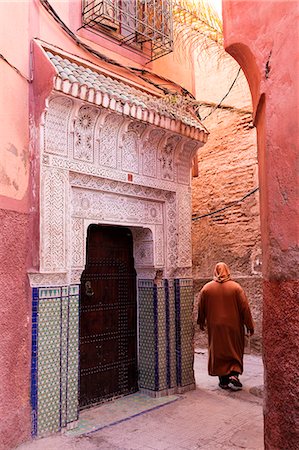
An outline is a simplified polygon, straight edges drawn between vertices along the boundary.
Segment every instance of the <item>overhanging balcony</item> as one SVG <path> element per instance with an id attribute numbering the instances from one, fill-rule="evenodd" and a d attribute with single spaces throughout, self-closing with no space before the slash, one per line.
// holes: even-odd
<path id="1" fill-rule="evenodd" d="M 96 32 L 107 32 L 119 40 L 122 44 L 135 45 L 141 49 L 145 48 L 150 48 L 150 59 L 153 60 L 165 55 L 173 51 L 172 5 L 171 0 L 83 0 L 83 27 L 87 27 Z"/>

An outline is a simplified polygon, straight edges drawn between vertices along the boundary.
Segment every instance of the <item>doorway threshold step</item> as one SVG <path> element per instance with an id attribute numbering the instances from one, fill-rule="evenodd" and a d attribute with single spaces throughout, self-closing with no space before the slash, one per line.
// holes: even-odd
<path id="1" fill-rule="evenodd" d="M 132 418 L 162 407 L 176 401 L 181 397 L 178 395 L 172 395 L 156 398 L 151 397 L 140 392 L 139 392 L 104 403 L 99 406 L 88 409 L 81 412 L 78 421 L 78 426 L 74 429 L 66 431 L 65 434 L 69 436 L 74 436 L 87 435 L 100 430 L 104 428 L 112 426 L 131 419 Z"/>

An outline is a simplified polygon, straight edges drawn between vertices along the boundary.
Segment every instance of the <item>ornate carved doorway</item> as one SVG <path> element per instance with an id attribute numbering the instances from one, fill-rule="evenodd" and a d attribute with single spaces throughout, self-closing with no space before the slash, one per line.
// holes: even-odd
<path id="1" fill-rule="evenodd" d="M 90 225 L 88 229 L 87 238 L 86 265 L 81 278 L 80 331 L 80 407 L 83 408 L 88 406 L 116 396 L 127 394 L 138 391 L 137 352 L 137 311 L 136 288 L 136 273 L 134 268 L 133 249 L 133 240 L 131 231 L 126 227 Z"/>

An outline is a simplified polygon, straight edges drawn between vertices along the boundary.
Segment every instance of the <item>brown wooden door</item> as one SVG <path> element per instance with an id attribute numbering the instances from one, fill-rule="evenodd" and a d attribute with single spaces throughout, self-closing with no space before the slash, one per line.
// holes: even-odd
<path id="1" fill-rule="evenodd" d="M 127 394 L 138 391 L 137 380 L 137 316 L 136 293 L 136 273 L 134 268 L 133 251 L 133 241 L 131 232 L 128 228 L 118 227 L 91 225 L 88 230 L 87 239 L 87 257 L 86 266 L 81 278 L 80 327 L 80 407 L 85 407 L 116 396 Z"/>

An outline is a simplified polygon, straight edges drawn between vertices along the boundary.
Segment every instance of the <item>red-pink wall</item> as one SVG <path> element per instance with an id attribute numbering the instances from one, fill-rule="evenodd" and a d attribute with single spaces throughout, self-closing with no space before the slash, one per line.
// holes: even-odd
<path id="1" fill-rule="evenodd" d="M 30 43 L 28 37 L 28 29 L 29 13 L 28 2 L 19 2 L 17 8 L 15 2 L 0 2 L 0 42 L 1 54 L 20 71 L 21 75 L 5 62 L 0 59 L 0 116 L 1 120 L 0 141 L 0 301 L 0 449 L 11 449 L 30 437 L 30 386 L 31 298 L 27 274 L 27 265 L 29 234 L 29 175 L 30 169 L 28 92 L 29 94 L 29 55 Z M 22 37 L 18 34 L 22 29 Z"/>
<path id="2" fill-rule="evenodd" d="M 0 450 L 15 448 L 20 443 L 30 438 L 31 424 L 30 405 L 31 291 L 29 286 L 27 271 L 39 270 L 39 122 L 45 99 L 49 94 L 52 84 L 51 73 L 43 67 L 37 46 L 31 43 L 35 37 L 100 65 L 100 60 L 78 47 L 43 7 L 40 0 L 18 1 L 1 0 L 0 5 L 0 50 L 7 62 L 0 58 L 0 115 L 1 121 L 0 144 L 0 305 Z M 179 64 L 172 54 L 160 61 L 150 63 L 141 55 L 117 44 L 98 39 L 91 33 L 82 30 L 77 33 L 83 41 L 102 53 L 127 66 L 138 66 L 158 72 L 192 90 L 193 80 L 191 71 L 185 69 L 184 64 Z M 76 33 L 81 25 L 81 0 L 51 0 L 50 3 L 64 22 Z M 130 78 L 137 78 L 132 72 Z"/>
<path id="3" fill-rule="evenodd" d="M 258 148 L 264 285 L 264 316 L 263 325 L 265 380 L 265 449 L 297 449 L 299 415 L 298 400 L 299 396 L 298 369 L 298 240 L 298 147 L 299 139 L 298 120 L 299 26 L 299 3 L 295 1 L 250 1 L 224 0 L 223 8 L 225 44 L 226 50 L 241 64 L 249 83 L 252 95 L 258 138 Z"/>
<path id="4" fill-rule="evenodd" d="M 30 369 L 30 347 L 31 325 L 30 314 L 31 306 L 29 285 L 26 270 L 26 262 L 28 251 L 28 214 L 0 209 L 1 236 L 0 255 L 0 288 L 1 292 L 0 315 L 0 328 L 1 332 L 0 349 L 0 450 L 14 448 L 19 443 L 29 438 L 30 434 Z"/>

